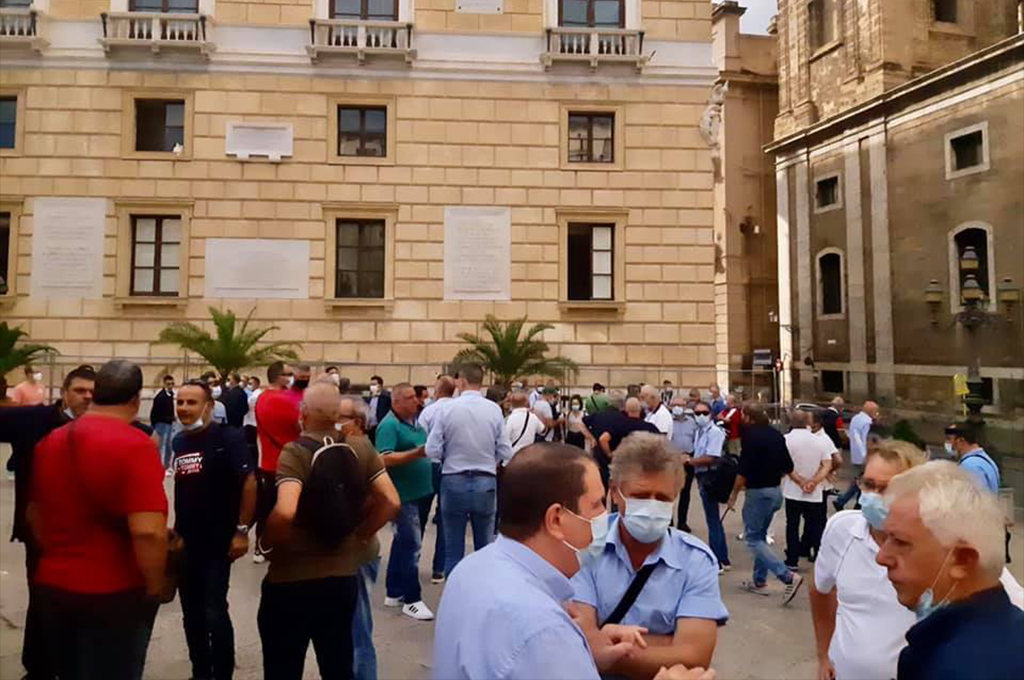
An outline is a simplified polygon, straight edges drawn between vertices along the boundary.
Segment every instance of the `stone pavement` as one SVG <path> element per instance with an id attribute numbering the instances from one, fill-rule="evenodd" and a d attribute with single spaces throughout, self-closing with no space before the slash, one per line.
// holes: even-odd
<path id="1" fill-rule="evenodd" d="M 816 671 L 813 635 L 806 590 L 801 592 L 789 608 L 782 608 L 777 598 L 764 598 L 737 590 L 740 581 L 749 577 L 751 559 L 744 545 L 735 538 L 741 529 L 737 513 L 729 513 L 725 520 L 733 569 L 721 578 L 723 598 L 730 613 L 729 623 L 720 630 L 713 665 L 722 679 L 784 678 L 814 680 Z M 4 479 L 0 484 L 0 612 L 0 680 L 16 680 L 21 677 L 20 648 L 26 601 L 22 545 L 5 542 L 10 533 L 14 483 Z M 373 596 L 375 632 L 380 679 L 429 679 L 434 623 L 420 623 L 384 607 L 383 569 Z M 261 580 L 266 566 L 253 564 L 248 555 L 233 567 L 230 603 L 236 638 L 237 680 L 258 679 L 261 675 L 261 654 L 256 622 Z M 190 671 L 181 620 L 180 606 L 177 601 L 160 609 L 150 649 L 145 677 L 149 680 L 188 680 Z M 421 571 L 425 600 L 435 611 L 443 586 L 429 584 L 429 568 L 433 545 L 433 525 L 424 544 Z M 706 541 L 706 529 L 699 497 L 694 490 L 689 519 L 696 536 Z M 1024 564 L 1024 544 L 1018 522 L 1013 541 L 1014 561 L 1011 570 L 1020 581 Z M 785 521 L 781 511 L 773 524 L 780 554 Z M 318 678 L 313 654 L 310 648 L 304 678 Z M 381 531 L 385 566 L 390 542 L 390 531 Z M 770 587 L 781 594 L 781 585 L 775 580 Z M 810 569 L 803 569 L 804 576 L 810 577 Z"/>

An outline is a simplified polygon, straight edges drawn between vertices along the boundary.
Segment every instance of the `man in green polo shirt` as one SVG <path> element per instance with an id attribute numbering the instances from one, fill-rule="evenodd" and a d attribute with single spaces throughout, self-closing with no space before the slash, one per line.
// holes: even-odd
<path id="1" fill-rule="evenodd" d="M 385 606 L 395 607 L 402 606 L 404 614 L 416 620 L 427 621 L 434 619 L 434 614 L 422 600 L 418 564 L 421 551 L 421 537 L 419 525 L 419 500 L 433 492 L 431 461 L 425 457 L 426 431 L 416 425 L 417 403 L 414 387 L 408 383 L 400 383 L 392 388 L 392 409 L 378 425 L 376 432 L 376 446 L 400 496 L 401 508 L 392 525 L 394 534 L 386 574 L 386 591 Z"/>

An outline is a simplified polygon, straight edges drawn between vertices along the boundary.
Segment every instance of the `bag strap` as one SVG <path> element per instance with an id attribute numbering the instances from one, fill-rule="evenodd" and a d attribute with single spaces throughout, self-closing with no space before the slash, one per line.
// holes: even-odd
<path id="1" fill-rule="evenodd" d="M 612 613 L 601 625 L 601 627 L 608 624 L 619 624 L 635 602 L 657 565 L 657 562 L 649 564 L 644 565 L 636 574 L 632 582 Z"/>
<path id="2" fill-rule="evenodd" d="M 530 421 L 531 412 L 528 410 L 526 413 L 524 420 L 523 429 L 517 437 L 515 441 L 510 445 L 513 447 L 515 447 L 525 434 Z"/>
<path id="3" fill-rule="evenodd" d="M 963 458 L 960 462 L 961 466 L 966 460 L 973 458 L 980 458 L 991 466 L 995 471 L 997 475 L 999 475 L 999 471 L 998 467 L 987 455 L 983 455 L 978 453 L 971 453 Z"/>

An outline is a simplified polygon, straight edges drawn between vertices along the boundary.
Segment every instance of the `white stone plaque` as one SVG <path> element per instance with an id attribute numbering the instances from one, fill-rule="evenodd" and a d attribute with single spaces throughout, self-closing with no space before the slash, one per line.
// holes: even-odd
<path id="1" fill-rule="evenodd" d="M 503 14 L 503 8 L 504 0 L 456 0 L 456 13 L 487 14 Z"/>
<path id="2" fill-rule="evenodd" d="M 510 300 L 511 214 L 509 207 L 447 207 L 445 211 L 444 234 L 444 284 L 445 300 Z"/>
<path id="3" fill-rule="evenodd" d="M 293 156 L 293 127 L 291 123 L 271 123 L 229 122 L 226 129 L 225 150 L 226 155 L 234 155 L 240 160 L 246 160 L 251 156 L 266 156 L 272 161 L 279 162 L 283 156 Z"/>
<path id="4" fill-rule="evenodd" d="M 309 294 L 309 241 L 303 240 L 252 239 L 206 239 L 205 268 L 205 297 L 210 298 L 246 298 L 307 299 Z"/>
<path id="5" fill-rule="evenodd" d="M 32 249 L 31 295 L 42 297 L 73 298 L 102 298 L 103 269 L 106 198 L 35 198 L 34 203 Z"/>

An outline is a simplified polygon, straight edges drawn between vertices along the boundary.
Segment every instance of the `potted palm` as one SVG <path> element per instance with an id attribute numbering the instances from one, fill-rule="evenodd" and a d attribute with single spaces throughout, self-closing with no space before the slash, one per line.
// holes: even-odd
<path id="1" fill-rule="evenodd" d="M 261 344 L 266 335 L 279 327 L 249 328 L 254 309 L 240 322 L 233 311 L 223 312 L 214 307 L 209 307 L 215 331 L 214 335 L 191 322 L 176 322 L 163 329 L 154 344 L 174 344 L 203 358 L 224 379 L 231 373 L 253 366 L 265 365 L 278 360 L 298 360 L 294 349 L 302 346 L 294 343 L 284 342 L 272 342 Z"/>
<path id="2" fill-rule="evenodd" d="M 537 375 L 550 376 L 564 380 L 567 374 L 578 375 L 579 367 L 573 360 L 560 356 L 547 356 L 550 346 L 539 337 L 545 330 L 553 329 L 553 325 L 542 323 L 526 327 L 526 317 L 502 323 L 492 315 L 488 315 L 483 325 L 481 335 L 462 333 L 458 337 L 470 345 L 457 353 L 453 360 L 453 364 L 477 363 L 493 375 L 494 383 L 509 389 L 514 381 L 520 378 Z"/>
<path id="3" fill-rule="evenodd" d="M 30 343 L 16 344 L 28 336 L 27 332 L 18 327 L 10 327 L 7 322 L 0 322 L 0 402 L 5 401 L 8 385 L 6 378 L 7 374 L 21 367 L 32 364 L 40 355 L 49 352 L 57 352 L 54 348 L 45 344 Z"/>

